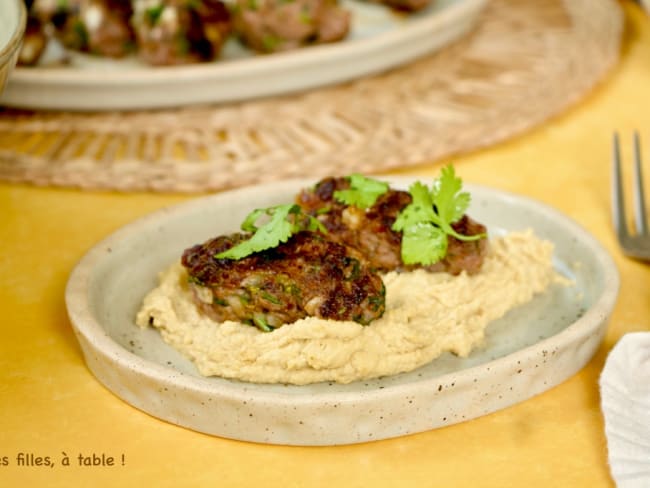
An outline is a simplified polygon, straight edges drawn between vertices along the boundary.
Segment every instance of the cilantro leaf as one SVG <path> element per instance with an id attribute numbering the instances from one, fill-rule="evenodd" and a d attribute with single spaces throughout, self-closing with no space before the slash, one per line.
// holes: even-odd
<path id="1" fill-rule="evenodd" d="M 214 256 L 218 259 L 229 259 L 238 260 L 257 252 L 276 247 L 281 243 L 287 242 L 292 235 L 303 230 L 327 232 L 324 226 L 316 219 L 303 213 L 297 204 L 286 204 L 263 209 L 257 209 L 250 213 L 241 224 L 242 230 L 253 233 L 250 238 Z M 256 223 L 264 215 L 270 216 L 269 221 L 258 227 Z"/>
<path id="2" fill-rule="evenodd" d="M 248 214 L 244 221 L 242 223 L 240 227 L 242 231 L 254 233 L 259 229 L 255 224 L 259 218 L 265 214 L 267 215 L 271 215 L 277 212 L 278 210 L 283 213 L 286 218 L 289 212 L 285 212 L 277 207 L 272 208 L 264 208 L 256 209 Z"/>
<path id="3" fill-rule="evenodd" d="M 402 259 L 405 264 L 414 264 L 431 265 L 443 259 L 446 254 L 448 242 L 447 237 L 444 231 L 438 227 L 424 223 L 419 223 L 404 230 L 401 247 Z"/>
<path id="4" fill-rule="evenodd" d="M 442 169 L 440 177 L 434 181 L 431 189 L 419 182 L 412 184 L 409 190 L 412 200 L 398 215 L 392 226 L 393 231 L 402 232 L 401 257 L 404 264 L 418 264 L 429 265 L 439 261 L 446 256 L 448 245 L 448 234 L 464 242 L 484 238 L 484 233 L 470 236 L 461 235 L 453 229 L 452 224 L 460 219 L 468 208 L 470 201 L 470 195 L 466 192 L 461 192 L 462 180 L 456 176 L 453 166 L 449 165 Z"/>
<path id="5" fill-rule="evenodd" d="M 423 183 L 417 181 L 410 186 L 409 191 L 412 198 L 412 202 L 400 212 L 392 227 L 396 231 L 403 231 L 408 228 L 415 226 L 422 222 L 432 222 L 436 218 L 433 208 L 433 204 L 429 190 Z"/>
<path id="6" fill-rule="evenodd" d="M 365 209 L 370 207 L 376 202 L 377 198 L 386 192 L 389 187 L 387 183 L 377 180 L 365 177 L 359 174 L 353 174 L 348 177 L 350 184 L 349 189 L 335 191 L 334 194 L 335 199 L 342 203 L 355 206 L 361 209 Z"/>
<path id="7" fill-rule="evenodd" d="M 460 192 L 462 185 L 462 180 L 456 176 L 453 166 L 450 165 L 442 168 L 440 177 L 434 181 L 432 192 L 432 199 L 438 214 L 443 222 L 453 223 L 459 220 L 463 216 L 470 204 L 470 195 L 466 192 Z"/>

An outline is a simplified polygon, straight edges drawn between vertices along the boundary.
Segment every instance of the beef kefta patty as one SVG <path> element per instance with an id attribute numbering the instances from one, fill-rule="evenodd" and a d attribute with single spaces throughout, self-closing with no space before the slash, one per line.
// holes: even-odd
<path id="1" fill-rule="evenodd" d="M 370 269 L 365 259 L 355 250 L 330 240 L 316 232 L 300 232 L 278 247 L 259 252 L 238 260 L 220 259 L 215 256 L 249 237 L 241 233 L 218 237 L 184 251 L 181 261 L 188 272 L 195 298 L 201 310 L 219 323 L 228 320 L 250 324 L 267 331 L 308 316 L 337 320 L 348 320 L 366 324 L 382 315 L 385 307 L 385 289 L 381 277 Z"/>
<path id="2" fill-rule="evenodd" d="M 361 209 L 341 202 L 335 198 L 336 191 L 350 189 L 350 181 L 346 177 L 330 178 L 322 180 L 311 188 L 303 190 L 297 197 L 296 203 L 302 207 L 306 213 L 315 217 L 324 225 L 328 232 L 328 238 L 355 248 L 365 256 L 373 268 L 381 272 L 396 270 L 406 271 L 422 267 L 432 272 L 446 272 L 456 275 L 463 271 L 473 275 L 480 270 L 487 251 L 487 238 L 470 241 L 461 241 L 453 236 L 449 236 L 446 256 L 437 263 L 426 266 L 405 265 L 401 258 L 401 250 L 402 234 L 392 229 L 398 215 L 412 200 L 411 195 L 405 191 L 390 189 L 378 197 L 375 203 L 367 209 Z M 464 215 L 460 220 L 452 224 L 453 229 L 460 234 L 470 236 L 487 233 L 485 226 Z"/>

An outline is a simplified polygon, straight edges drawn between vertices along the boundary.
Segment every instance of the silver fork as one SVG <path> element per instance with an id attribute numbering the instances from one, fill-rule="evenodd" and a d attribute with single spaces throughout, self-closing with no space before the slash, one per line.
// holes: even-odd
<path id="1" fill-rule="evenodd" d="M 638 132 L 634 132 L 634 200 L 636 229 L 635 233 L 630 233 L 627 223 L 623 185 L 619 139 L 618 133 L 614 133 L 612 148 L 612 172 L 612 197 L 613 219 L 614 226 L 620 246 L 625 254 L 631 257 L 642 260 L 650 260 L 650 235 L 648 231 L 648 223 L 646 215 L 645 200 L 642 169 L 640 140 Z"/>

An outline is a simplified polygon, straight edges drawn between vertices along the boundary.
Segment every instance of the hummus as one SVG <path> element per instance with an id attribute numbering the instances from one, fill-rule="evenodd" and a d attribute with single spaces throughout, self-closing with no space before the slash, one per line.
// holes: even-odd
<path id="1" fill-rule="evenodd" d="M 386 310 L 384 316 L 366 327 L 354 322 L 336 322 L 310 317 L 267 333 L 248 325 L 232 322 L 217 323 L 200 313 L 194 303 L 184 268 L 178 262 L 161 274 L 159 286 L 147 295 L 135 321 L 141 328 L 152 326 L 160 330 L 163 340 L 192 360 L 202 375 L 237 379 L 250 382 L 304 384 L 327 381 L 344 383 L 410 371 L 431 361 L 446 351 L 464 357 L 481 344 L 488 324 L 547 288 L 556 276 L 551 261 L 554 246 L 527 231 L 509 234 L 492 240 L 481 272 L 472 276 L 462 273 L 457 276 L 441 273 L 428 273 L 422 270 L 406 273 L 391 272 L 383 276 L 386 287 Z"/>

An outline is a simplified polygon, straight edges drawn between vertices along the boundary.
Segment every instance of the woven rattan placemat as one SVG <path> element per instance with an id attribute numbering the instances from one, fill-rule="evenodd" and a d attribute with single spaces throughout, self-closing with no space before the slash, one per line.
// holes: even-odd
<path id="1" fill-rule="evenodd" d="M 302 94 L 235 104 L 148 112 L 76 114 L 0 110 L 0 180 L 98 189 L 200 192 L 298 176 L 320 177 L 328 174 L 375 173 L 432 161 L 492 144 L 532 128 L 584 97 L 618 61 L 624 14 L 615 0 L 491 0 L 475 31 L 463 40 L 435 54 L 385 74 Z"/>

